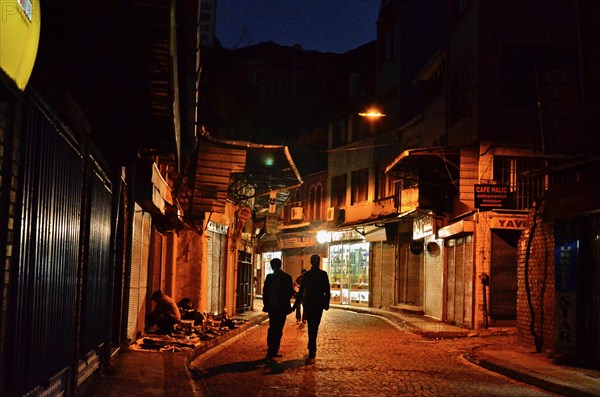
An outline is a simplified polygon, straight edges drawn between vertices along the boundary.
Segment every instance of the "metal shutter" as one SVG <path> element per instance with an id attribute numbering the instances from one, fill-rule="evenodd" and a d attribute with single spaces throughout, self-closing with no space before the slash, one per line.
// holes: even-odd
<path id="1" fill-rule="evenodd" d="M 436 319 L 442 319 L 443 313 L 443 266 L 444 264 L 443 241 L 431 239 L 426 245 L 424 264 L 424 277 L 425 281 L 424 292 L 424 313 Z"/>
<path id="2" fill-rule="evenodd" d="M 151 217 L 149 213 L 143 212 L 141 207 L 135 203 L 135 209 L 133 231 L 130 290 L 127 331 L 127 336 L 131 341 L 135 341 L 138 333 L 143 331 L 143 323 L 145 319 L 139 317 L 145 315 L 143 310 L 147 291 L 148 262 L 151 224 Z"/>

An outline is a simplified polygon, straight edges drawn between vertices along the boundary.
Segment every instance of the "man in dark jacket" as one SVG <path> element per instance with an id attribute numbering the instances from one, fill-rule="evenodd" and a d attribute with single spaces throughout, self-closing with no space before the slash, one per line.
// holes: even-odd
<path id="1" fill-rule="evenodd" d="M 308 342 L 309 358 L 315 358 L 316 354 L 316 343 L 318 331 L 323 311 L 329 309 L 330 293 L 330 285 L 327 272 L 320 269 L 320 257 L 316 254 L 311 256 L 310 260 L 312 268 L 303 275 L 302 282 L 293 309 L 302 302 L 306 319 L 308 324 Z"/>
<path id="2" fill-rule="evenodd" d="M 269 318 L 269 325 L 267 337 L 267 358 L 271 359 L 278 356 L 283 330 L 287 316 L 291 311 L 290 300 L 294 292 L 292 277 L 281 270 L 282 263 L 280 259 L 274 257 L 270 262 L 273 273 L 267 275 L 265 281 L 263 289 L 263 299 L 264 307 L 263 311 L 268 312 Z"/>

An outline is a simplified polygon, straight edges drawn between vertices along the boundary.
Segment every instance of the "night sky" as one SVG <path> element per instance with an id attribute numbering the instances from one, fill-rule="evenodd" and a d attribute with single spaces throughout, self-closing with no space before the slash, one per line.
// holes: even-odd
<path id="1" fill-rule="evenodd" d="M 233 49 L 261 43 L 269 40 L 281 45 L 288 46 L 299 44 L 306 50 L 316 50 L 322 52 L 344 53 L 376 38 L 376 21 L 381 0 L 217 0 L 217 15 L 216 36 L 225 48 Z"/>

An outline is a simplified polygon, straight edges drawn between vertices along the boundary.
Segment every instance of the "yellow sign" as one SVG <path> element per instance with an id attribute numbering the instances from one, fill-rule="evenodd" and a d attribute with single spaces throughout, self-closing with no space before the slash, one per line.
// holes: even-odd
<path id="1" fill-rule="evenodd" d="M 19 90 L 24 90 L 30 78 L 36 58 L 40 33 L 40 20 L 41 14 L 39 0 L 0 0 L 0 67 L 15 84 Z"/>

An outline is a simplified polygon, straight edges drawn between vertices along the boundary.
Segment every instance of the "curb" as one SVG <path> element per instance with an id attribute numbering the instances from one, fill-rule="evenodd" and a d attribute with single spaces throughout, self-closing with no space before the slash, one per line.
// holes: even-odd
<path id="1" fill-rule="evenodd" d="M 484 355 L 480 356 L 475 353 L 475 348 L 464 353 L 463 357 L 470 362 L 489 370 L 503 375 L 520 382 L 532 385 L 551 392 L 567 396 L 582 397 L 590 397 L 597 396 L 597 394 L 573 388 L 572 386 L 566 385 L 542 378 L 537 374 L 525 368 L 513 363 L 497 358 L 490 359 Z"/>
<path id="2" fill-rule="evenodd" d="M 261 315 L 248 319 L 248 321 L 241 326 L 205 342 L 186 353 L 185 362 L 185 369 L 189 376 L 190 374 L 190 364 L 201 355 L 206 352 L 243 333 L 249 329 L 264 322 L 269 317 L 266 315 Z"/>
<path id="3" fill-rule="evenodd" d="M 426 329 L 401 318 L 401 317 L 391 312 L 377 312 L 359 307 L 347 306 L 337 306 L 332 306 L 333 309 L 344 310 L 381 317 L 410 332 L 431 339 L 444 339 L 469 337 L 470 332 L 466 330 L 432 330 Z"/>

